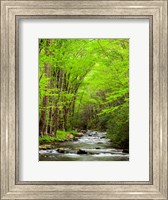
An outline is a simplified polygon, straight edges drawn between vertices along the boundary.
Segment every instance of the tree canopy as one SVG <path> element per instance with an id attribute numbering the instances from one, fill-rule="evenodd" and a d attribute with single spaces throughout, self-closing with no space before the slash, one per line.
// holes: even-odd
<path id="1" fill-rule="evenodd" d="M 56 135 L 58 130 L 62 130 L 64 131 L 78 129 L 86 129 L 103 130 L 107 131 L 108 135 L 114 143 L 114 145 L 121 147 L 128 147 L 129 133 L 129 39 L 40 39 L 39 42 L 39 131 L 40 135 Z"/>

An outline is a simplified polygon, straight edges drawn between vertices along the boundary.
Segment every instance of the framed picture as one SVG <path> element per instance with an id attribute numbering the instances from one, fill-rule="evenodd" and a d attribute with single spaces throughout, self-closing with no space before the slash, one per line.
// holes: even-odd
<path id="1" fill-rule="evenodd" d="M 147 1 L 47 1 L 5 1 L 1 2 L 1 155 L 1 199 L 167 199 L 167 47 L 167 0 Z"/>

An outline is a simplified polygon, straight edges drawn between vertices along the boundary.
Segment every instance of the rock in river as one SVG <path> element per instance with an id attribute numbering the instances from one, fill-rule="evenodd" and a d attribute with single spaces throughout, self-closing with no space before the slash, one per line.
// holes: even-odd
<path id="1" fill-rule="evenodd" d="M 74 137 L 73 134 L 68 134 L 67 137 L 69 140 L 73 140 Z"/>
<path id="2" fill-rule="evenodd" d="M 87 154 L 87 152 L 81 149 L 80 148 L 77 152 L 77 154 Z"/>
<path id="3" fill-rule="evenodd" d="M 65 149 L 63 148 L 59 148 L 56 150 L 60 153 L 65 153 Z"/>
<path id="4" fill-rule="evenodd" d="M 74 141 L 78 141 L 78 137 L 74 137 L 73 139 Z"/>
<path id="5" fill-rule="evenodd" d="M 77 137 L 81 137 L 85 135 L 81 132 L 79 132 L 78 134 L 77 132 Z"/>
<path id="6" fill-rule="evenodd" d="M 82 133 L 86 133 L 88 131 L 84 130 L 81 130 Z"/>

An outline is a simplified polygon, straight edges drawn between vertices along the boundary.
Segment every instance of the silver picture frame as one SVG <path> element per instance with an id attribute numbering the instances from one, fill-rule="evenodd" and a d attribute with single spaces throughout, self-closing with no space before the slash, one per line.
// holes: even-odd
<path id="1" fill-rule="evenodd" d="M 78 0 L 59 1 L 37 0 L 28 1 L 20 0 L 1 0 L 1 86 L 1 171 L 1 199 L 168 199 L 167 192 L 167 151 L 167 71 L 167 0 L 132 0 L 124 1 L 120 0 L 116 1 L 110 0 L 107 1 L 99 0 L 82 1 Z M 71 182 L 67 181 L 60 182 L 46 181 L 42 182 L 35 181 L 31 182 L 19 180 L 19 90 L 19 19 L 23 18 L 30 19 L 71 18 L 98 19 L 121 18 L 138 19 L 142 18 L 149 19 L 150 29 L 149 33 L 150 43 L 149 42 L 150 56 L 149 60 L 150 62 L 150 92 L 149 90 L 150 99 L 149 128 L 150 145 L 149 181 L 139 182 L 137 181 L 133 182 L 99 181 L 95 182 L 83 181 L 75 181 Z"/>

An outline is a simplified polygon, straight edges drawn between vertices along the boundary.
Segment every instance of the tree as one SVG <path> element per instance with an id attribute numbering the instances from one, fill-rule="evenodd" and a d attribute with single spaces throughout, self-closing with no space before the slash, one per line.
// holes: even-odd
<path id="1" fill-rule="evenodd" d="M 55 135 L 58 130 L 70 130 L 75 128 L 82 129 L 98 129 L 108 131 L 108 136 L 114 141 L 116 137 L 120 141 L 129 139 L 124 135 L 128 135 L 129 113 L 129 89 L 128 85 L 129 71 L 129 39 L 41 39 L 39 42 L 39 95 L 40 99 L 39 104 L 40 117 L 39 128 L 41 135 L 46 134 Z M 120 146 L 118 141 L 116 138 L 116 143 Z"/>

